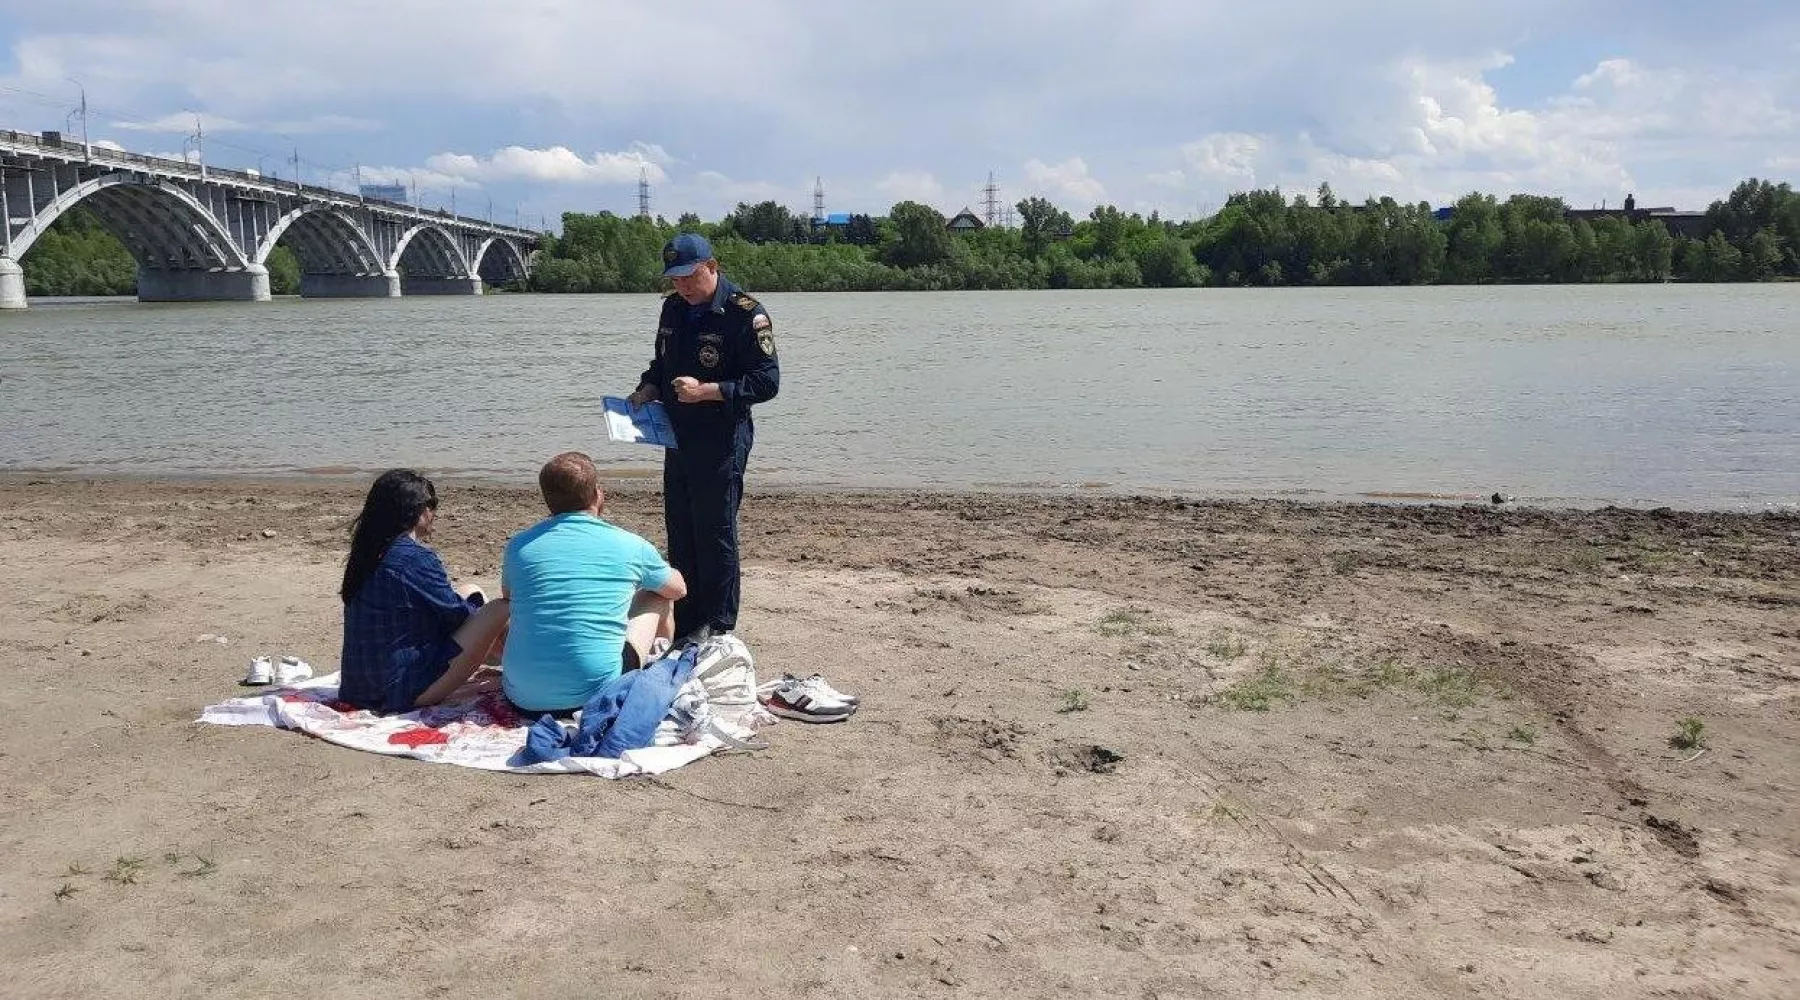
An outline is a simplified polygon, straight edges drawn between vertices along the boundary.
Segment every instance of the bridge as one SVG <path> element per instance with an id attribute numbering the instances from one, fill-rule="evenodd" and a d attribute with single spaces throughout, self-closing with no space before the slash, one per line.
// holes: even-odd
<path id="1" fill-rule="evenodd" d="M 278 243 L 292 248 L 301 268 L 302 297 L 398 297 L 404 295 L 481 294 L 485 286 L 526 278 L 538 233 L 397 203 L 367 199 L 328 188 L 267 178 L 254 171 L 235 171 L 70 142 L 55 134 L 0 132 L 0 309 L 26 308 L 23 257 L 59 216 L 79 204 L 86 205 L 135 258 L 139 301 L 268 301 L 271 296 L 267 259 Z"/>

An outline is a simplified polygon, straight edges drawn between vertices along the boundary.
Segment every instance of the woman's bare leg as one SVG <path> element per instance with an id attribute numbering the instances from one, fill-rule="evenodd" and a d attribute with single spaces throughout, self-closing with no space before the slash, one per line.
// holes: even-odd
<path id="1" fill-rule="evenodd" d="M 492 652 L 503 643 L 510 615 L 510 603 L 504 597 L 490 602 L 475 611 L 452 636 L 462 650 L 449 664 L 444 674 L 421 694 L 414 703 L 419 706 L 433 705 L 442 701 L 464 684 L 487 660 Z"/>

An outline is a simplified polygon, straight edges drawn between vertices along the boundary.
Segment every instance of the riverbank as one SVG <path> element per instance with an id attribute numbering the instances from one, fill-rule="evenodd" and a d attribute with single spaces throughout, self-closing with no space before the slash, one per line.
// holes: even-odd
<path id="1" fill-rule="evenodd" d="M 0 477 L 0 599 L 15 610 L 4 648 L 7 794 L 0 801 L 0 952 L 25 995 L 289 995 L 294 991 L 414 996 L 583 990 L 620 995 L 993 995 L 1458 997 L 1791 996 L 1800 989 L 1800 811 L 1793 764 L 1800 721 L 1800 516 L 963 494 L 780 492 L 752 495 L 744 508 L 745 637 L 765 674 L 824 672 L 867 704 L 846 726 L 776 726 L 767 753 L 704 761 L 656 783 L 496 776 L 370 756 L 285 734 L 192 726 L 199 706 L 226 696 L 255 652 L 296 652 L 329 669 L 339 637 L 333 592 L 360 483 L 152 482 Z M 542 510 L 527 490 L 446 483 L 438 543 L 455 575 L 494 584 L 500 546 Z M 611 499 L 614 519 L 656 540 L 662 532 L 655 484 L 622 481 Z"/>

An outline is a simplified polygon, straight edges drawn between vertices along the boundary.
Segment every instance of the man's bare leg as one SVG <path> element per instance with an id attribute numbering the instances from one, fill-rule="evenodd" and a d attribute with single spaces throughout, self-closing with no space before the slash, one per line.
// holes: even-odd
<path id="1" fill-rule="evenodd" d="M 640 591 L 635 595 L 629 614 L 626 637 L 626 642 L 637 651 L 640 665 L 652 662 L 651 649 L 657 637 L 673 640 L 674 634 L 674 604 L 672 600 L 647 591 Z"/>

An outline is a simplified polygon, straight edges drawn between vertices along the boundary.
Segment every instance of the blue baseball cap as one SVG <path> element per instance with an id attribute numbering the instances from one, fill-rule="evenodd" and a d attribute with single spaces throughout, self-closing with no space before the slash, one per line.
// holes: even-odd
<path id="1" fill-rule="evenodd" d="M 693 273 L 700 263 L 713 259 L 713 251 L 708 240 L 696 233 L 682 233 L 667 243 L 662 250 L 663 277 L 684 277 Z"/>

